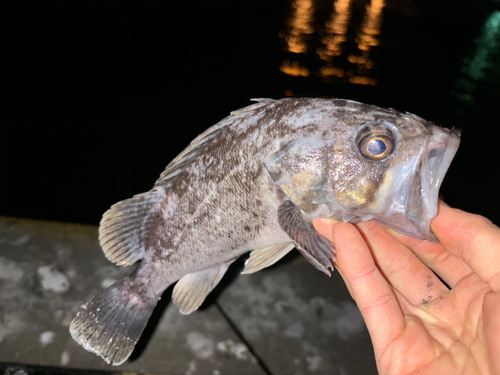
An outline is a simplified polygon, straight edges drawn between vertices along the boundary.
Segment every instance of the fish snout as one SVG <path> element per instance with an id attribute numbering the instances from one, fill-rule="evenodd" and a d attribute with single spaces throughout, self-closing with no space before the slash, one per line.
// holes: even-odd
<path id="1" fill-rule="evenodd" d="M 437 242 L 437 238 L 430 228 L 430 222 L 437 214 L 438 207 L 439 191 L 445 175 L 457 151 L 460 141 L 460 131 L 452 129 L 452 130 L 435 126 L 432 130 L 432 135 L 428 140 L 423 154 L 422 154 L 418 171 L 414 177 L 407 202 L 408 202 L 406 216 L 415 226 L 415 231 L 411 235 L 415 237 L 432 241 Z"/>

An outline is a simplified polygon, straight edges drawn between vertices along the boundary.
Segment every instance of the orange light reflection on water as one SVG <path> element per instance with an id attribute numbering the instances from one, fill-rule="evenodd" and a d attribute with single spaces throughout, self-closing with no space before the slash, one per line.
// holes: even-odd
<path id="1" fill-rule="evenodd" d="M 348 40 L 348 32 L 352 16 L 353 0 L 334 0 L 333 9 L 325 26 L 326 34 L 321 40 L 322 46 L 316 49 L 316 53 L 326 64 L 316 70 L 316 75 L 329 82 L 339 79 L 347 83 L 374 86 L 378 84 L 378 79 L 368 77 L 375 63 L 369 58 L 371 49 L 379 44 L 378 36 L 381 32 L 383 9 L 385 5 L 385 0 L 372 0 L 366 5 L 362 21 L 354 41 L 357 45 L 358 54 L 350 54 L 346 57 L 348 62 L 356 66 L 348 69 L 333 65 L 338 65 L 338 58 L 343 55 L 344 45 Z M 315 32 L 313 24 L 314 6 L 313 0 L 293 0 L 291 15 L 287 22 L 287 30 L 280 33 L 280 37 L 285 40 L 287 51 L 297 54 L 304 54 L 308 52 L 308 42 L 312 41 L 311 36 Z M 281 72 L 291 76 L 307 77 L 311 75 L 310 70 L 295 60 L 286 59 L 280 67 Z"/>
<path id="2" fill-rule="evenodd" d="M 378 80 L 374 78 L 367 77 L 365 76 L 356 75 L 349 77 L 349 83 L 364 85 L 376 86 L 378 84 Z"/>
<path id="3" fill-rule="evenodd" d="M 286 74 L 293 76 L 297 76 L 308 77 L 310 74 L 309 70 L 305 67 L 300 66 L 300 63 L 297 61 L 290 62 L 290 60 L 285 60 L 281 66 L 280 65 L 280 70 Z"/>
<path id="4" fill-rule="evenodd" d="M 295 0 L 292 4 L 293 12 L 287 23 L 288 27 L 287 33 L 284 38 L 287 44 L 288 51 L 295 53 L 305 53 L 307 50 L 307 44 L 306 40 L 309 35 L 313 34 L 314 30 L 312 25 L 314 9 L 312 0 Z"/>
<path id="5" fill-rule="evenodd" d="M 382 16 L 382 10 L 385 5 L 385 0 L 372 0 L 370 4 L 366 6 L 366 10 L 361 30 L 356 39 L 356 41 L 358 44 L 358 48 L 363 51 L 368 51 L 371 47 L 376 46 L 379 44 L 377 37 L 381 32 Z"/>
<path id="6" fill-rule="evenodd" d="M 367 77 L 374 65 L 374 61 L 369 58 L 370 53 L 372 48 L 379 45 L 378 35 L 380 35 L 383 16 L 382 12 L 385 5 L 385 0 L 371 0 L 370 4 L 366 6 L 362 24 L 355 40 L 361 55 L 354 55 L 352 54 L 347 57 L 348 61 L 356 65 L 357 67 L 357 74 L 350 77 L 349 79 L 349 83 L 374 86 L 379 83 L 376 79 Z"/>
<path id="7" fill-rule="evenodd" d="M 342 53 L 342 45 L 347 39 L 347 32 L 351 16 L 351 4 L 352 0 L 336 0 L 333 6 L 335 10 L 331 13 L 330 20 L 326 23 L 327 35 L 320 41 L 326 46 L 322 48 L 318 48 L 317 53 L 322 60 L 327 61 L 332 61 L 334 56 L 340 56 Z"/>
<path id="8" fill-rule="evenodd" d="M 324 66 L 320 68 L 319 73 L 320 76 L 325 78 L 328 77 L 336 77 L 341 78 L 345 76 L 345 72 L 344 69 L 338 67 L 328 66 Z"/>

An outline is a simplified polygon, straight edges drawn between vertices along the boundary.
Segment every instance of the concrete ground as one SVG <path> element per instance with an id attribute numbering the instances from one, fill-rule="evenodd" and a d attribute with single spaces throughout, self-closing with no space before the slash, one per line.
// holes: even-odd
<path id="1" fill-rule="evenodd" d="M 272 267 L 251 275 L 240 275 L 244 260 L 236 262 L 200 309 L 188 316 L 181 315 L 170 299 L 171 288 L 164 294 L 130 360 L 119 367 L 110 366 L 97 356 L 82 349 L 69 335 L 68 327 L 79 307 L 116 280 L 131 273 L 134 267 L 118 268 L 105 259 L 97 240 L 97 227 L 62 223 L 35 221 L 0 217 L 0 375 L 58 374 L 99 374 L 134 373 L 165 374 L 242 374 L 377 374 L 369 336 L 361 316 L 337 272 L 329 278 L 312 267 L 295 251 Z"/>

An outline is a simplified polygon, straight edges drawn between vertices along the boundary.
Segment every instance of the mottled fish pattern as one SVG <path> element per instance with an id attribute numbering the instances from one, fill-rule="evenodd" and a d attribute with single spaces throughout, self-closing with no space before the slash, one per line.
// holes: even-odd
<path id="1" fill-rule="evenodd" d="M 223 276 L 229 265 L 244 253 L 251 252 L 243 273 L 252 273 L 273 264 L 295 247 L 316 268 L 329 275 L 335 262 L 334 246 L 313 229 L 312 217 L 329 217 L 352 222 L 374 218 L 414 237 L 433 239 L 428 224 L 435 213 L 432 208 L 425 212 L 416 210 L 402 211 L 393 197 L 398 192 L 409 208 L 411 195 L 423 187 L 433 191 L 427 198 L 437 205 L 437 190 L 458 145 L 458 135 L 412 115 L 346 100 L 334 99 L 289 99 L 256 99 L 257 103 L 234 112 L 193 140 L 187 148 L 170 163 L 150 191 L 115 204 L 104 214 L 100 227 L 100 242 L 107 258 L 118 265 L 126 266 L 142 260 L 136 271 L 97 296 L 79 311 L 70 328 L 73 338 L 85 348 L 115 365 L 123 363 L 131 353 L 163 291 L 178 280 L 171 297 L 183 313 L 188 314 L 197 309 Z M 430 180 L 422 178 L 424 168 L 434 170 Z"/>

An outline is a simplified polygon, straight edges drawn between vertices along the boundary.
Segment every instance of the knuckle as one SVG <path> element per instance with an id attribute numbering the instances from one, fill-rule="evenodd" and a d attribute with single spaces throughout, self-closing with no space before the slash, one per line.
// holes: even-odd
<path id="1" fill-rule="evenodd" d="M 375 273 L 376 269 L 374 266 L 367 266 L 356 270 L 358 271 L 352 274 L 351 274 L 349 278 L 351 283 L 359 283 L 364 281 L 369 278 L 373 277 Z"/>
<path id="2" fill-rule="evenodd" d="M 392 301 L 394 296 L 393 295 L 388 293 L 385 293 L 374 299 L 361 304 L 358 306 L 362 314 L 368 314 L 376 310 L 383 309 L 387 306 L 390 305 Z"/>

